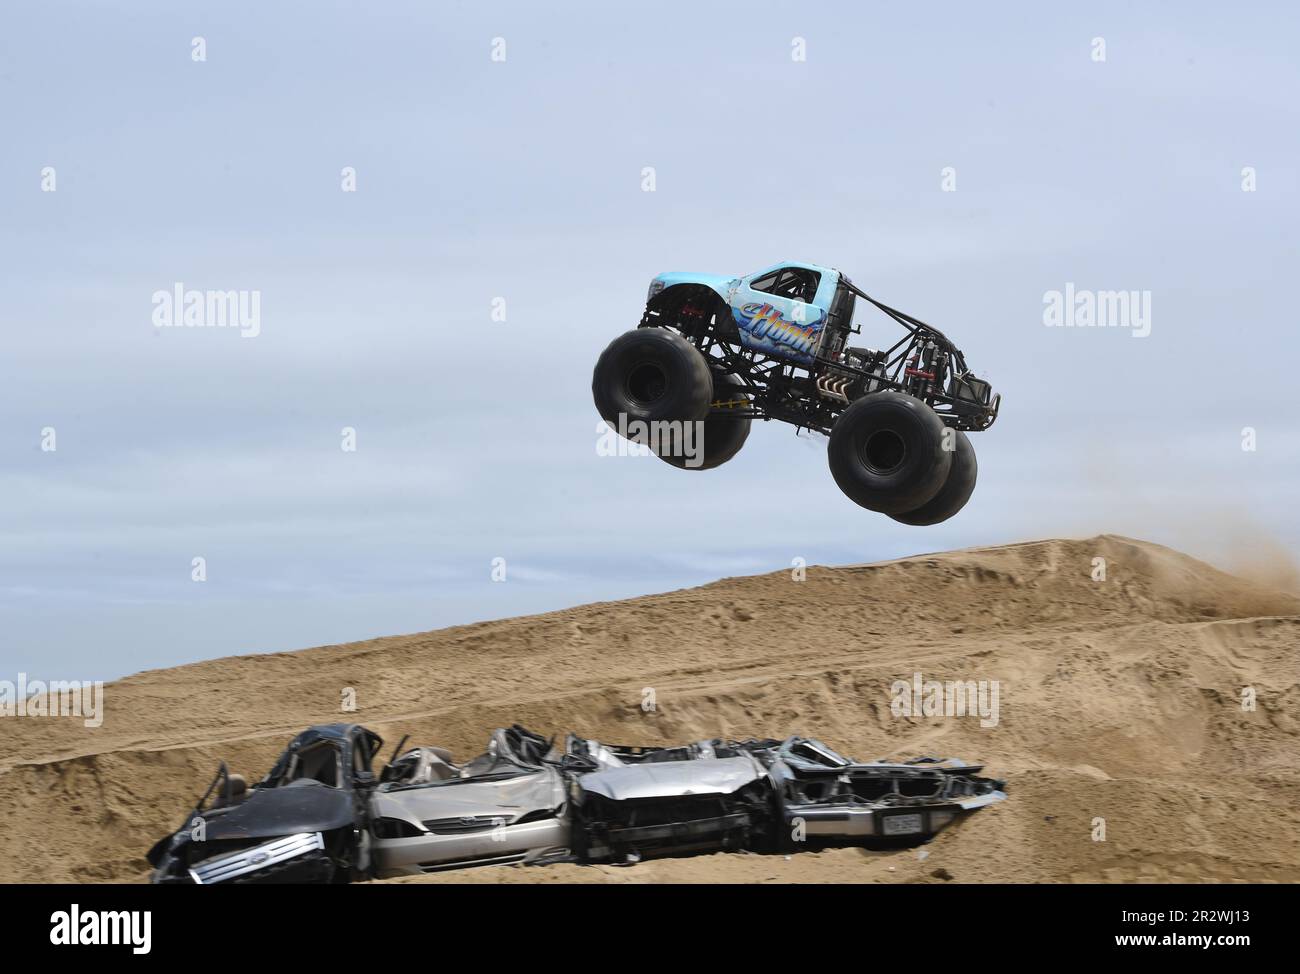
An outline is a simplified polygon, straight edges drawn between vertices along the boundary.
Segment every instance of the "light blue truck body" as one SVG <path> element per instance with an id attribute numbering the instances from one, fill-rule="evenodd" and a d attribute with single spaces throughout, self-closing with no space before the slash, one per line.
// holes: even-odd
<path id="1" fill-rule="evenodd" d="M 686 272 L 670 272 L 658 275 L 651 283 L 648 299 L 675 285 L 700 285 L 712 289 L 728 307 L 738 328 L 742 344 L 746 349 L 807 365 L 813 362 L 840 279 L 839 271 L 825 266 L 791 261 L 772 265 L 747 276 L 737 277 Z M 773 272 L 789 268 L 797 268 L 816 272 L 820 277 L 815 296 L 807 302 L 757 290 L 751 286 Z"/>

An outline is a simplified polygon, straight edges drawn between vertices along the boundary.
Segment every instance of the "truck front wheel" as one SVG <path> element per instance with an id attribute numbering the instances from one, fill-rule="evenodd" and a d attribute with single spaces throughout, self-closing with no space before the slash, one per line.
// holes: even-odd
<path id="1" fill-rule="evenodd" d="M 593 373 L 592 390 L 597 412 L 612 428 L 625 428 L 628 422 L 682 422 L 703 420 L 708 415 L 713 397 L 712 376 L 704 355 L 681 335 L 658 326 L 633 329 L 613 340 L 599 357 Z"/>
<path id="2" fill-rule="evenodd" d="M 828 450 L 829 467 L 839 487 L 854 502 L 867 509 L 891 515 L 913 511 L 930 501 L 943 487 L 952 463 L 952 453 L 943 449 L 944 423 L 926 403 L 904 393 L 885 391 L 862 397 L 842 412 L 832 428 Z"/>

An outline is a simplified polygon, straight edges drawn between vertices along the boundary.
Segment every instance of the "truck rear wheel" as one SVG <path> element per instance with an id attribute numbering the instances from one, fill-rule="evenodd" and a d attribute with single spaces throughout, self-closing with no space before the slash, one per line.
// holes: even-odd
<path id="1" fill-rule="evenodd" d="M 688 421 L 704 420 L 709 412 L 713 396 L 712 376 L 704 355 L 681 335 L 663 328 L 648 327 L 631 330 L 613 340 L 599 357 L 593 373 L 592 390 L 597 412 L 612 428 L 619 428 L 621 417 L 625 422 Z"/>
<path id="2" fill-rule="evenodd" d="M 745 443 L 751 427 L 751 417 L 735 415 L 749 408 L 750 400 L 743 382 L 734 375 L 727 373 L 713 373 L 714 399 L 708 414 L 689 442 L 695 457 L 687 456 L 685 449 L 678 449 L 675 437 L 669 450 L 659 452 L 660 458 L 681 469 L 697 470 L 712 469 L 731 459 Z"/>
<path id="3" fill-rule="evenodd" d="M 963 508 L 973 493 L 977 477 L 977 464 L 975 452 L 965 432 L 955 431 L 956 447 L 952 454 L 952 463 L 947 478 L 937 494 L 927 502 L 914 510 L 899 514 L 889 514 L 893 519 L 905 524 L 920 526 L 936 524 L 951 518 Z"/>
<path id="4" fill-rule="evenodd" d="M 943 449 L 944 424 L 935 412 L 923 401 L 899 392 L 885 391 L 862 397 L 843 411 L 832 428 L 828 450 L 829 467 L 839 487 L 854 502 L 867 509 L 892 515 L 912 511 L 930 501 L 942 489 L 951 467 L 952 453 Z"/>

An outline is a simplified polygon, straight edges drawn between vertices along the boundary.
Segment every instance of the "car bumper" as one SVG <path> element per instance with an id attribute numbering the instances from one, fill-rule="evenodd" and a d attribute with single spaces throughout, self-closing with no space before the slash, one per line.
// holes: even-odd
<path id="1" fill-rule="evenodd" d="M 752 817 L 744 811 L 720 816 L 691 819 L 654 825 L 606 827 L 591 830 L 587 838 L 586 857 L 594 861 L 617 859 L 632 853 L 644 856 L 672 855 L 705 850 L 739 847 L 753 828 Z"/>
<path id="2" fill-rule="evenodd" d="M 522 863 L 567 852 L 570 839 L 569 824 L 563 819 L 548 819 L 468 834 L 429 834 L 407 838 L 375 840 L 373 851 L 377 874 L 381 877 L 415 875 L 447 869 L 483 865 Z"/>
<path id="3" fill-rule="evenodd" d="M 990 794 L 951 802 L 883 807 L 866 807 L 859 805 L 796 805 L 787 807 L 786 816 L 789 834 L 829 840 L 874 838 L 889 839 L 923 838 L 933 835 L 949 824 L 961 813 L 1005 798 L 1001 791 Z"/>

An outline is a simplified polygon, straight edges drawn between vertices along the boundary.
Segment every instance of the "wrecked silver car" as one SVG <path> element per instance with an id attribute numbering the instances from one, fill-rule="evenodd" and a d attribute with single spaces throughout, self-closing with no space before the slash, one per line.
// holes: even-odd
<path id="1" fill-rule="evenodd" d="M 918 758 L 907 762 L 854 762 L 818 741 L 793 735 L 785 740 L 701 741 L 686 746 L 645 748 L 607 745 L 571 736 L 566 741 L 564 763 L 574 782 L 575 846 L 585 859 L 630 862 L 649 856 L 742 848 L 770 851 L 800 847 L 800 843 L 826 844 L 881 841 L 918 841 L 933 835 L 962 813 L 1005 799 L 1004 782 L 978 776 L 982 768 L 953 759 Z"/>
<path id="2" fill-rule="evenodd" d="M 855 762 L 838 754 L 820 741 L 794 736 L 782 741 L 749 742 L 742 745 L 767 767 L 782 813 L 787 841 L 851 842 L 861 840 L 906 840 L 932 836 L 963 813 L 1006 799 L 1003 781 L 978 776 L 983 767 L 954 759 L 918 758 L 903 762 Z"/>
<path id="3" fill-rule="evenodd" d="M 643 857 L 713 850 L 732 850 L 768 844 L 773 820 L 772 792 L 765 767 L 749 753 L 717 742 L 703 741 L 680 747 L 647 748 L 603 745 L 569 735 L 562 763 L 573 784 L 575 850 L 586 860 L 634 862 Z"/>
<path id="4" fill-rule="evenodd" d="M 551 742 L 516 725 L 494 732 L 485 753 L 459 768 L 442 748 L 416 748 L 394 759 L 385 769 L 371 802 L 376 875 L 385 877 L 483 865 L 552 861 L 569 856 L 570 834 L 565 781 L 557 769 L 544 761 Z"/>

